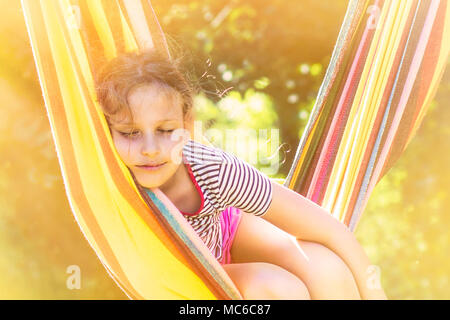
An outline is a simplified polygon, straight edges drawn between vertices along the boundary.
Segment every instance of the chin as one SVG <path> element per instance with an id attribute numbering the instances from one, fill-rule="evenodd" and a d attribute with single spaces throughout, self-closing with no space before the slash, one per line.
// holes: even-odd
<path id="1" fill-rule="evenodd" d="M 144 187 L 149 189 L 152 188 L 159 188 L 165 182 L 158 178 L 152 178 L 148 177 L 136 176 L 136 178 L 139 184 Z"/>
<path id="2" fill-rule="evenodd" d="M 154 175 L 150 175 L 134 172 L 135 176 L 140 185 L 146 188 L 159 188 L 165 184 L 170 178 L 173 175 L 167 175 L 167 173 L 156 174 Z"/>

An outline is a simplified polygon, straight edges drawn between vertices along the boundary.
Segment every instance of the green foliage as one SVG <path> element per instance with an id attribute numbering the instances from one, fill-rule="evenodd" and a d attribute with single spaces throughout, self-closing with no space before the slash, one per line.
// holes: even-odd
<path id="1" fill-rule="evenodd" d="M 239 92 L 243 95 L 251 88 L 267 94 L 272 98 L 274 108 L 279 116 L 278 124 L 282 141 L 288 147 L 283 149 L 282 157 L 287 159 L 280 169 L 280 173 L 287 174 L 294 157 L 298 140 L 298 132 L 304 129 L 305 121 L 296 117 L 304 106 L 304 102 L 315 96 L 324 74 L 323 66 L 327 65 L 343 19 L 348 1 L 322 1 L 306 0 L 299 2 L 279 0 L 235 0 L 231 1 L 219 0 L 195 0 L 190 2 L 154 1 L 155 11 L 161 19 L 163 29 L 178 49 L 188 57 L 187 61 L 205 91 L 213 101 L 218 101 L 225 86 Z M 202 76 L 206 72 L 208 77 Z M 290 149 L 290 153 L 283 150 Z"/>
<path id="2" fill-rule="evenodd" d="M 269 157 L 273 154 L 278 155 L 278 151 L 273 149 L 278 145 L 275 140 L 269 147 L 265 144 L 268 138 L 272 137 L 279 140 L 279 133 L 277 127 L 277 123 L 278 117 L 273 105 L 271 98 L 266 94 L 256 91 L 253 89 L 249 89 L 242 95 L 237 91 L 231 91 L 222 99 L 216 104 L 203 94 L 196 97 L 195 103 L 196 107 L 196 121 L 201 124 L 204 131 L 204 135 L 213 145 L 236 155 L 263 171 L 269 170 L 267 167 Z M 281 176 L 277 170 L 266 171 L 270 176 L 275 177 Z"/>

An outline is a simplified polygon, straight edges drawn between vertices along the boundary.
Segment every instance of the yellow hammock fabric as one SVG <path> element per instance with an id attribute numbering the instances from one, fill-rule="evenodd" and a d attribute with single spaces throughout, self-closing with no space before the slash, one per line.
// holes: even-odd
<path id="1" fill-rule="evenodd" d="M 95 97 L 93 75 L 101 63 L 125 51 L 156 50 L 167 53 L 165 41 L 149 1 L 139 0 L 21 0 L 68 199 L 73 213 L 84 235 L 111 276 L 130 299 L 243 299 L 224 270 L 178 210 L 157 188 L 145 193 L 135 182 L 115 151 L 106 122 Z M 295 161 L 285 185 L 322 205 L 348 226 L 352 217 L 359 217 L 373 187 L 405 147 L 415 132 L 433 96 L 445 66 L 449 48 L 449 10 L 446 1 L 379 1 L 351 0 L 311 118 L 299 145 Z M 378 14 L 367 14 L 371 9 Z"/>
<path id="2" fill-rule="evenodd" d="M 116 19 L 122 30 L 112 29 L 106 18 L 106 9 L 103 1 L 31 0 L 22 2 L 49 119 L 66 190 L 72 211 L 84 235 L 111 276 L 125 293 L 132 299 L 243 299 L 222 267 L 182 215 L 158 189 L 152 190 L 154 198 L 146 203 L 145 198 L 153 196 L 140 193 L 125 165 L 121 162 L 114 148 L 106 122 L 100 108 L 96 102 L 92 72 L 101 62 L 94 61 L 88 51 L 85 45 L 91 36 L 88 32 L 96 34 L 106 58 L 112 58 L 120 51 L 114 40 L 118 32 L 122 32 L 127 50 L 150 49 L 154 45 L 148 26 L 153 13 L 148 2 L 137 0 L 115 2 L 109 1 L 108 13 Z M 79 22 L 83 21 L 93 29 L 84 29 Z"/>

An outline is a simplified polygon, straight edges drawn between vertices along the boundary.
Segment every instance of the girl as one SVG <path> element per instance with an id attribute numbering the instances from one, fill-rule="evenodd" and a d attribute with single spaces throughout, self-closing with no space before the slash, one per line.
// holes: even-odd
<path id="1" fill-rule="evenodd" d="M 108 123 L 114 144 L 121 159 L 144 188 L 158 187 L 181 212 L 222 265 L 245 299 L 386 299 L 384 292 L 369 273 L 370 262 L 352 233 L 342 224 L 321 207 L 299 194 L 271 180 L 246 162 L 218 148 L 192 140 L 193 128 L 193 89 L 181 72 L 177 61 L 169 61 L 155 53 L 131 53 L 120 56 L 106 64 L 97 78 L 98 98 Z"/>

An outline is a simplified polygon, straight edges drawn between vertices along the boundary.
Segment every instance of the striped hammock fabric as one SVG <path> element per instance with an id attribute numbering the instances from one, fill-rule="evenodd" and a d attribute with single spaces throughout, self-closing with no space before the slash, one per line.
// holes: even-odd
<path id="1" fill-rule="evenodd" d="M 417 130 L 435 93 L 447 62 L 450 45 L 450 10 L 448 1 L 431 0 L 379 1 L 351 1 L 327 71 L 310 118 L 299 145 L 293 165 L 285 182 L 286 186 L 317 203 L 354 231 L 374 187 L 400 156 Z"/>
<path id="2" fill-rule="evenodd" d="M 236 287 L 213 255 L 170 200 L 157 187 L 146 193 L 136 182 L 115 151 L 104 116 L 96 100 L 93 76 L 102 63 L 124 52 L 140 50 L 158 50 L 168 55 L 165 39 L 148 0 L 21 0 L 66 191 L 73 214 L 87 240 L 110 275 L 130 299 L 243 299 Z M 355 225 L 374 186 L 405 148 L 416 130 L 433 96 L 444 69 L 449 47 L 449 9 L 446 1 L 379 1 L 351 0 L 311 118 L 299 145 L 295 162 L 284 184 L 320 204 L 345 223 Z"/>
<path id="3" fill-rule="evenodd" d="M 94 90 L 93 73 L 100 64 L 123 51 L 152 49 L 161 35 L 149 1 L 140 0 L 106 1 L 97 0 L 81 1 L 55 0 L 23 0 L 22 3 L 44 98 L 68 199 L 74 216 L 84 235 L 106 269 L 117 284 L 131 299 L 243 299 L 223 268 L 175 206 L 157 189 L 151 190 L 148 194 L 141 189 L 115 151 L 106 121 L 97 103 Z"/>

